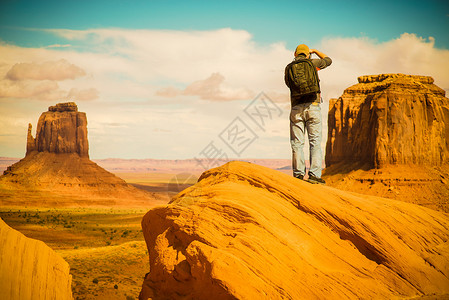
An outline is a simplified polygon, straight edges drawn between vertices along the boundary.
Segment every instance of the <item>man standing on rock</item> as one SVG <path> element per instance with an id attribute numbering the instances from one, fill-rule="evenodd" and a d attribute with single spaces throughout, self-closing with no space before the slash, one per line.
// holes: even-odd
<path id="1" fill-rule="evenodd" d="M 322 132 L 322 120 L 320 104 L 321 102 L 321 93 L 317 71 L 328 67 L 332 62 L 331 58 L 319 51 L 314 49 L 310 49 L 307 45 L 301 44 L 296 48 L 294 61 L 286 66 L 284 79 L 286 84 L 290 89 L 291 102 L 290 125 L 290 139 L 292 150 L 292 164 L 294 177 L 303 180 L 306 172 L 303 148 L 304 148 L 305 130 L 307 130 L 309 142 L 310 158 L 310 168 L 308 176 L 308 182 L 315 183 L 325 184 L 325 181 L 321 178 L 322 166 L 322 152 L 321 148 Z M 314 53 L 319 56 L 319 59 L 311 59 L 310 56 Z"/>

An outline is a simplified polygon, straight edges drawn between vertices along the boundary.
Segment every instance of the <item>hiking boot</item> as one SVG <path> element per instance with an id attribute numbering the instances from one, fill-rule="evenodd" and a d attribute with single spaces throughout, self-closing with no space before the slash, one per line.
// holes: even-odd
<path id="1" fill-rule="evenodd" d="M 309 177 L 307 181 L 313 184 L 323 184 L 323 186 L 326 182 L 321 178 L 317 177 L 312 174 L 309 174 Z"/>
<path id="2" fill-rule="evenodd" d="M 295 176 L 294 177 L 301 180 L 304 180 L 304 175 L 297 175 Z"/>

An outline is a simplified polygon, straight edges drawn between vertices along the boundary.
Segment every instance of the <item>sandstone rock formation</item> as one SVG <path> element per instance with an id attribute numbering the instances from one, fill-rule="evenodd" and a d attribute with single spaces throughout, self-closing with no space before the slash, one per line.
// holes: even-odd
<path id="1" fill-rule="evenodd" d="M 445 91 L 433 84 L 433 79 L 428 76 L 417 76 L 398 74 L 380 74 L 382 75 L 362 76 L 358 78 L 359 83 L 346 89 L 340 98 L 330 100 L 328 124 L 328 139 L 326 149 L 326 168 L 323 175 L 329 185 L 346 190 L 391 198 L 422 205 L 449 213 L 449 99 L 445 97 Z"/>
<path id="2" fill-rule="evenodd" d="M 82 157 L 88 157 L 87 121 L 86 114 L 78 111 L 77 105 L 72 101 L 67 103 L 60 103 L 54 106 L 49 107 L 48 112 L 44 112 L 39 119 L 35 139 L 31 136 L 31 124 L 29 124 L 27 143 L 27 155 L 33 151 L 57 153 L 77 153 Z"/>
<path id="3" fill-rule="evenodd" d="M 25 158 L 7 168 L 0 178 L 0 205 L 15 205 L 26 202 L 27 205 L 52 206 L 106 205 L 145 206 L 152 206 L 157 198 L 154 193 L 145 192 L 127 184 L 125 181 L 100 167 L 89 159 L 87 132 L 87 119 L 85 113 L 79 112 L 75 103 L 69 102 L 49 107 L 48 112 L 42 113 L 37 126 L 36 139 L 31 134 L 31 123 L 28 128 L 27 143 L 27 152 Z M 66 197 L 62 199 L 60 196 L 69 196 L 70 199 Z"/>
<path id="4" fill-rule="evenodd" d="M 358 78 L 359 83 L 345 90 L 341 98 L 329 100 L 328 139 L 326 149 L 326 167 L 341 162 L 351 163 L 361 162 L 377 168 L 390 164 L 440 165 L 449 163 L 449 99 L 445 97 L 445 91 L 433 84 L 434 80 L 428 76 L 416 76 L 400 74 L 380 74 L 382 75 L 362 76 Z"/>
<path id="5" fill-rule="evenodd" d="M 43 242 L 41 241 L 28 238 L 19 232 L 11 228 L 0 219 L 0 299 L 16 300 L 38 300 L 36 299 L 48 300 L 52 299 L 57 300 L 72 299 L 70 267 L 66 261 Z"/>
<path id="6" fill-rule="evenodd" d="M 150 271 L 143 283 L 140 299 L 379 299 L 408 298 L 430 295 L 438 296 L 449 294 L 449 219 L 446 214 L 408 203 L 345 192 L 326 186 L 313 185 L 277 171 L 245 162 L 232 162 L 204 173 L 198 183 L 182 192 L 167 206 L 152 209 L 143 217 L 142 226 L 149 253 Z"/>

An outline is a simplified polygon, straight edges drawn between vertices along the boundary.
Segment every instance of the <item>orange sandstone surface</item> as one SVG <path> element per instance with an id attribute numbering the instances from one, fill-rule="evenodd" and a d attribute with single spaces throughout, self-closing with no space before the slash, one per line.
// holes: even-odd
<path id="1" fill-rule="evenodd" d="M 19 232 L 11 228 L 0 218 L 0 299 L 17 300 L 39 299 L 54 300 L 72 300 L 71 283 L 72 277 L 69 273 L 70 267 L 66 261 L 43 242 L 38 240 L 28 238 Z"/>
<path id="2" fill-rule="evenodd" d="M 409 203 L 342 191 L 328 186 L 313 185 L 277 171 L 245 162 L 232 162 L 203 173 L 198 183 L 180 193 L 166 206 L 151 209 L 142 219 L 142 227 L 149 254 L 150 271 L 143 282 L 140 299 L 346 299 L 377 299 L 408 298 L 432 295 L 436 297 L 449 294 L 449 219 L 447 214 Z"/>
<path id="3" fill-rule="evenodd" d="M 328 118 L 328 138 L 326 148 L 326 168 L 323 175 L 328 185 L 349 191 L 391 198 L 421 205 L 449 213 L 449 102 L 444 90 L 435 85 L 432 77 L 400 74 L 380 74 L 378 75 L 359 76 L 357 84 L 347 88 L 339 99 L 330 99 Z"/>

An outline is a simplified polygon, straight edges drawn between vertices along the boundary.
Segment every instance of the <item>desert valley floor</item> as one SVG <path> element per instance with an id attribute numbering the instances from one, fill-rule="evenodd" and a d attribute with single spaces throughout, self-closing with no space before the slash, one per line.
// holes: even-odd
<path id="1" fill-rule="evenodd" d="M 149 270 L 147 248 L 142 234 L 141 223 L 142 217 L 152 207 L 110 209 L 106 207 L 88 208 L 40 208 L 23 206 L 0 207 L 0 217 L 10 226 L 31 238 L 43 241 L 58 253 L 69 263 L 72 276 L 72 288 L 74 299 L 136 299 L 140 291 L 142 282 L 145 275 Z M 143 189 L 157 193 L 166 202 L 181 189 L 185 188 L 195 183 L 198 176 L 191 174 L 187 176 L 165 173 L 117 173 L 118 176 L 124 179 L 129 183 Z M 173 183 L 174 177 L 180 181 L 179 185 Z"/>

